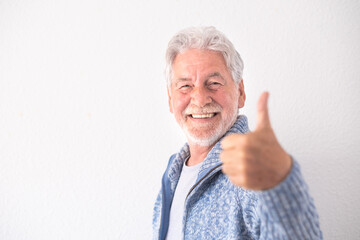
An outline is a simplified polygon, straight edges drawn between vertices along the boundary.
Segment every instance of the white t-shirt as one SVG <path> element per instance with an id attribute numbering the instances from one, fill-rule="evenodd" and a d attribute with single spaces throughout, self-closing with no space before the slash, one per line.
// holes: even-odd
<path id="1" fill-rule="evenodd" d="M 171 240 L 182 239 L 182 223 L 184 211 L 184 206 L 186 197 L 189 192 L 191 188 L 195 183 L 202 163 L 200 163 L 194 166 L 186 166 L 185 161 L 182 170 L 175 192 L 170 211 L 169 226 L 166 238 L 166 240 Z"/>

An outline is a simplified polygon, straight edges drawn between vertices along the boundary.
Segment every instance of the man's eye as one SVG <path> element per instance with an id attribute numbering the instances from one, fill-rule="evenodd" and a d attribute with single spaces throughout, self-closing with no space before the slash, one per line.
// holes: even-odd
<path id="1" fill-rule="evenodd" d="M 211 89 L 215 89 L 219 88 L 222 84 L 219 82 L 213 82 L 209 83 L 209 88 Z"/>
<path id="2" fill-rule="evenodd" d="M 181 89 L 185 88 L 189 88 L 191 86 L 189 85 L 183 85 L 179 88 Z"/>

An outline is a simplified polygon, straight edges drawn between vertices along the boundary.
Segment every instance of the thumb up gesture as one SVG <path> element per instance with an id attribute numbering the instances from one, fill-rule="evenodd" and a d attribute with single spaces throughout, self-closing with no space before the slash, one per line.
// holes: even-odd
<path id="1" fill-rule="evenodd" d="M 267 105 L 269 93 L 265 91 L 260 97 L 258 101 L 257 112 L 257 123 L 255 131 L 247 134 L 233 134 L 224 138 L 221 143 L 223 150 L 220 157 L 223 163 L 222 170 L 234 184 L 252 190 L 264 190 L 272 188 L 279 184 L 290 172 L 292 163 L 291 158 L 280 145 L 277 140 L 274 132 L 271 126 Z"/>

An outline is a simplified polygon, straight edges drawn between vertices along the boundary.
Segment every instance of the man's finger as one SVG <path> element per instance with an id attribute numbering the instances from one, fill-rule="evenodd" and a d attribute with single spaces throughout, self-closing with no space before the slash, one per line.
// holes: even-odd
<path id="1" fill-rule="evenodd" d="M 271 127 L 269 115 L 268 110 L 268 101 L 269 93 L 267 92 L 263 92 L 258 101 L 257 108 L 257 124 L 256 129 L 261 129 Z"/>

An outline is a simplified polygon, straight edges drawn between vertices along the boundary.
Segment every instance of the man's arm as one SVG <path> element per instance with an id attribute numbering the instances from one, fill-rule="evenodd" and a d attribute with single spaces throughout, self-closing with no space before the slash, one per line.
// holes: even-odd
<path id="1" fill-rule="evenodd" d="M 299 164 L 294 159 L 292 166 L 291 172 L 280 184 L 273 188 L 268 190 L 257 192 L 259 198 L 258 213 L 261 222 L 260 231 L 260 239 L 322 239 L 322 233 L 319 224 L 319 218 L 312 198 L 309 193 L 308 187 L 303 178 L 301 173 Z"/>

